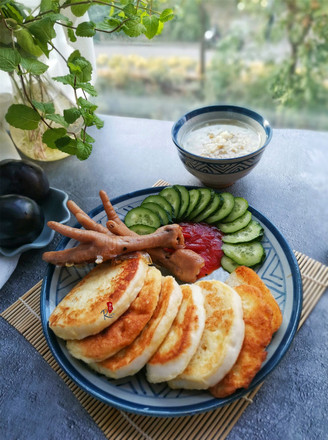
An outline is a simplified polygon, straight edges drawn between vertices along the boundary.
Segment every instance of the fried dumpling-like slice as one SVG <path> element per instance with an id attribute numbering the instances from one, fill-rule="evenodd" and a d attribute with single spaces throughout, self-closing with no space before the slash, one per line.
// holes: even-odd
<path id="1" fill-rule="evenodd" d="M 162 285 L 158 303 L 153 315 L 139 336 L 130 345 L 104 361 L 96 363 L 90 363 L 89 366 L 98 372 L 115 379 L 125 377 L 136 373 L 143 368 L 156 351 L 168 333 L 177 314 L 182 300 L 182 295 L 180 287 L 172 276 L 162 277 Z"/>
<path id="2" fill-rule="evenodd" d="M 63 299 L 57 306 L 52 313 L 49 319 L 49 325 L 56 335 L 64 339 L 82 339 L 88 336 L 96 334 L 116 321 L 129 307 L 140 291 L 144 283 L 148 266 L 147 261 L 141 253 L 135 253 L 128 258 L 114 262 L 105 262 L 97 266 L 88 273 Z M 107 302 L 111 302 L 113 307 L 113 319 L 104 319 L 104 313 L 107 308 Z"/>
<path id="3" fill-rule="evenodd" d="M 155 354 L 150 360 L 147 365 L 147 378 L 149 382 L 156 383 L 171 380 L 184 371 L 197 349 L 201 339 L 205 324 L 205 319 L 204 298 L 200 287 L 195 285 L 182 285 L 181 287 L 183 298 L 178 314 L 175 319 L 170 330 L 165 339 Z"/>
<path id="4" fill-rule="evenodd" d="M 81 340 L 71 340 L 67 341 L 67 348 L 73 356 L 86 362 L 86 363 L 102 361 L 113 355 L 133 342 L 143 329 L 150 319 L 156 307 L 161 289 L 161 274 L 159 270 L 154 267 L 149 267 L 144 285 L 136 298 L 131 304 L 127 311 L 113 324 L 98 334 L 90 336 Z"/>
<path id="5" fill-rule="evenodd" d="M 283 317 L 279 306 L 268 287 L 264 283 L 254 270 L 245 266 L 240 266 L 233 271 L 225 282 L 230 286 L 234 288 L 240 285 L 247 284 L 256 287 L 261 290 L 262 293 L 265 300 L 271 309 L 273 313 L 272 320 L 272 327 L 273 333 L 278 330 L 282 322 Z"/>
<path id="6" fill-rule="evenodd" d="M 192 389 L 206 389 L 222 380 L 235 363 L 241 349 L 244 337 L 244 325 L 242 307 L 240 296 L 230 287 L 219 281 L 211 280 L 213 281 L 200 281 L 195 284 L 202 289 L 204 297 L 204 301 L 206 316 L 205 326 L 201 340 L 198 349 L 185 370 L 178 376 L 174 379 L 168 382 L 169 386 L 175 389 L 179 388 Z"/>
<path id="7" fill-rule="evenodd" d="M 273 334 L 271 322 L 273 314 L 271 309 L 265 301 L 263 295 L 259 289 L 253 286 L 246 285 L 242 285 L 234 288 L 240 296 L 242 301 L 244 321 L 245 323 L 245 337 L 241 351 L 235 364 L 222 381 L 210 388 L 210 392 L 216 397 L 221 398 L 228 396 L 240 388 L 248 388 L 251 382 L 260 368 L 267 355 L 265 349 L 270 342 Z"/>

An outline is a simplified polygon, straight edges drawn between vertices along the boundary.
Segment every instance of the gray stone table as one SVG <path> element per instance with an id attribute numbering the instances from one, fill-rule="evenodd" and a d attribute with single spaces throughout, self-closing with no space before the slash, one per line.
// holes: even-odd
<path id="1" fill-rule="evenodd" d="M 267 216 L 285 237 L 291 247 L 327 265 L 328 244 L 328 133 L 277 129 L 260 163 L 253 172 L 230 188 L 232 194 L 245 196 L 250 204 Z M 251 404 L 228 436 L 229 440 L 247 439 L 256 440 L 315 440 L 328 438 L 327 410 L 328 406 L 328 296 L 326 292 L 295 338 L 288 352 L 276 368 L 269 376 Z M 170 138 L 171 122 L 105 116 L 105 128 L 90 132 L 97 140 L 91 157 L 85 163 L 71 157 L 58 162 L 43 164 L 52 186 L 66 191 L 86 212 L 101 204 L 97 193 L 104 188 L 111 198 L 135 190 L 151 186 L 160 177 L 171 183 L 198 185 L 198 181 L 184 169 Z M 0 325 L 1 363 L 0 422 L 1 438 L 8 440 L 47 439 L 104 439 L 103 434 L 63 382 L 34 349 L 14 328 L 1 318 Z M 0 311 L 4 310 L 45 276 L 46 265 L 41 258 L 43 250 L 27 252 L 21 256 L 18 267 L 0 292 Z M 57 235 L 46 250 L 53 250 L 61 239 Z"/>

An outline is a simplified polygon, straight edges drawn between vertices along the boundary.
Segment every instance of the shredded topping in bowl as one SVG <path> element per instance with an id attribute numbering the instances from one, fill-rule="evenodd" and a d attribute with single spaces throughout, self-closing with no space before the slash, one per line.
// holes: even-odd
<path id="1" fill-rule="evenodd" d="M 190 152 L 205 157 L 223 159 L 238 157 L 254 152 L 261 146 L 261 139 L 259 134 L 251 127 L 238 121 L 229 123 L 227 121 L 224 123 L 206 125 L 191 131 L 186 136 L 183 143 L 183 147 Z"/>

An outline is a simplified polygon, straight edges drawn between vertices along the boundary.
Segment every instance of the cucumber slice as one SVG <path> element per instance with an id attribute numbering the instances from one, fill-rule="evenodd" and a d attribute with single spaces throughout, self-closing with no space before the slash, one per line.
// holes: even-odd
<path id="1" fill-rule="evenodd" d="M 199 189 L 193 189 L 189 191 L 189 205 L 184 217 L 187 218 L 195 208 L 197 205 L 200 199 L 201 194 L 200 193 L 198 190 Z"/>
<path id="2" fill-rule="evenodd" d="M 236 244 L 231 244 L 223 243 L 222 250 L 226 256 L 230 258 L 238 264 L 248 266 L 253 266 L 263 261 L 265 257 L 265 252 L 263 247 L 261 243 L 257 242 L 252 242 L 248 243 Z"/>
<path id="3" fill-rule="evenodd" d="M 241 197 L 235 197 L 234 200 L 234 206 L 230 214 L 222 220 L 223 223 L 230 222 L 231 222 L 242 216 L 247 210 L 249 205 L 248 204 L 247 200 Z"/>
<path id="4" fill-rule="evenodd" d="M 251 220 L 249 224 L 244 228 L 234 233 L 228 234 L 223 236 L 222 241 L 225 243 L 232 243 L 230 244 L 248 242 L 253 241 L 253 240 L 262 238 L 263 234 L 263 229 L 261 225 L 257 222 L 253 220 Z"/>
<path id="5" fill-rule="evenodd" d="M 238 267 L 240 266 L 239 264 L 235 262 L 230 258 L 225 255 L 223 255 L 221 259 L 221 267 L 228 272 L 231 273 Z"/>
<path id="6" fill-rule="evenodd" d="M 212 224 L 217 222 L 229 215 L 232 210 L 234 206 L 234 196 L 229 193 L 225 192 L 220 194 L 223 199 L 223 202 L 219 210 L 206 219 L 206 222 Z"/>
<path id="7" fill-rule="evenodd" d="M 126 215 L 124 221 L 126 226 L 130 227 L 134 225 L 143 225 L 150 226 L 157 229 L 161 226 L 160 217 L 152 211 L 146 208 L 140 206 L 130 210 Z"/>
<path id="8" fill-rule="evenodd" d="M 172 218 L 173 214 L 173 209 L 171 204 L 163 197 L 159 195 L 149 195 L 151 196 L 147 196 L 143 201 L 141 205 L 142 205 L 145 203 L 155 203 L 159 205 L 164 208 L 167 212 L 170 218 Z"/>
<path id="9" fill-rule="evenodd" d="M 242 216 L 238 218 L 234 221 L 229 223 L 218 223 L 217 226 L 224 234 L 227 234 L 236 232 L 246 227 L 250 222 L 252 218 L 252 213 L 251 215 L 250 211 L 246 211 Z"/>
<path id="10" fill-rule="evenodd" d="M 178 215 L 178 217 L 177 217 L 179 220 L 183 218 L 184 215 L 188 208 L 189 204 L 189 198 L 190 200 L 189 191 L 184 186 L 180 185 L 174 185 L 173 188 L 179 192 L 181 201 L 180 208 Z"/>
<path id="11" fill-rule="evenodd" d="M 129 228 L 130 229 L 140 235 L 146 235 L 152 233 L 156 231 L 156 228 L 150 226 L 144 225 L 143 225 L 137 224 L 139 225 L 134 225 Z"/>
<path id="12" fill-rule="evenodd" d="M 188 220 L 196 221 L 193 219 L 195 218 L 201 213 L 205 210 L 212 200 L 212 199 L 214 195 L 214 191 L 208 188 L 199 188 L 198 190 L 200 193 L 200 198 L 198 203 L 194 210 L 189 214 Z"/>
<path id="13" fill-rule="evenodd" d="M 149 209 L 157 214 L 159 217 L 162 225 L 166 225 L 171 222 L 169 221 L 171 220 L 166 210 L 159 205 L 155 203 L 150 202 L 148 203 L 142 203 L 142 207 Z"/>
<path id="14" fill-rule="evenodd" d="M 172 187 L 168 187 L 161 190 L 159 194 L 163 197 L 170 203 L 173 208 L 173 218 L 178 218 L 181 203 L 180 194 L 180 193 Z"/>
<path id="15" fill-rule="evenodd" d="M 206 221 L 207 216 L 208 217 L 219 209 L 223 202 L 223 199 L 220 194 L 214 193 L 213 199 L 210 203 L 198 216 L 193 219 L 194 222 L 197 222 Z"/>

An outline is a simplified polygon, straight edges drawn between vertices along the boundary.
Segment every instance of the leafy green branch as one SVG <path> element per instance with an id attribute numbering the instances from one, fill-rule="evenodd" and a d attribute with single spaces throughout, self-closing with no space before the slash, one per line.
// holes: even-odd
<path id="1" fill-rule="evenodd" d="M 87 132 L 87 128 L 93 126 L 99 129 L 103 127 L 103 121 L 95 114 L 97 106 L 88 100 L 88 96 L 97 96 L 97 92 L 91 82 L 92 76 L 92 65 L 77 49 L 66 59 L 54 42 L 56 35 L 55 24 L 64 27 L 71 42 L 75 42 L 78 37 L 91 38 L 98 32 L 110 33 L 122 32 L 131 37 L 145 36 L 150 39 L 161 33 L 165 23 L 173 18 L 173 10 L 154 11 L 152 0 L 125 0 L 113 1 L 91 0 L 69 0 L 61 4 L 56 0 L 41 0 L 39 9 L 32 12 L 25 6 L 13 0 L 0 0 L 0 69 L 9 73 L 21 94 L 21 103 L 11 104 L 6 115 L 7 122 L 14 127 L 24 130 L 35 130 L 41 122 L 46 126 L 41 140 L 49 147 L 75 156 L 84 161 L 91 153 L 94 140 Z M 73 89 L 75 104 L 59 113 L 51 100 L 45 101 L 46 93 L 43 89 L 42 81 L 49 67 L 46 61 L 55 50 L 65 62 L 67 67 L 67 75 L 52 77 L 52 80 Z M 69 9 L 75 17 L 82 17 L 93 4 L 109 7 L 109 12 L 102 22 L 85 21 L 75 26 L 65 13 Z M 40 91 L 40 99 L 34 99 L 31 84 L 37 80 Z"/>
<path id="2" fill-rule="evenodd" d="M 250 2 L 238 0 L 245 5 L 245 9 L 258 15 L 259 12 L 265 16 L 267 25 L 264 32 L 278 40 L 285 41 L 289 50 L 284 59 L 278 66 L 271 80 L 270 89 L 273 98 L 277 100 L 282 106 L 298 107 L 306 102 L 316 105 L 325 101 L 322 85 L 326 80 L 327 76 L 328 54 L 328 4 L 326 0 L 277 0 L 267 3 L 266 7 L 260 8 Z"/>

